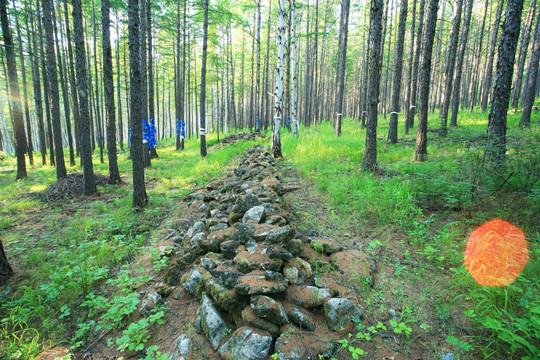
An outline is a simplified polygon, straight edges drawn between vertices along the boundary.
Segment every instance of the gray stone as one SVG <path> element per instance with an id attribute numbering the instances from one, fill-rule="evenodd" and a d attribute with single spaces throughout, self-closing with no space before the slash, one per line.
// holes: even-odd
<path id="1" fill-rule="evenodd" d="M 207 295 L 203 294 L 203 301 L 200 310 L 200 327 L 202 331 L 207 337 L 214 351 L 218 349 L 224 337 L 226 336 L 229 329 L 225 322 L 218 311 L 213 305 L 211 300 Z"/>
<path id="2" fill-rule="evenodd" d="M 293 292 L 295 295 L 293 298 L 293 303 L 304 308 L 308 309 L 312 309 L 318 307 L 322 305 L 328 300 L 332 298 L 332 296 L 329 290 L 325 288 L 319 288 L 312 286 L 303 286 L 297 285 L 293 288 Z"/>
<path id="3" fill-rule="evenodd" d="M 229 227 L 226 223 L 222 222 L 219 223 L 210 227 L 209 230 L 211 233 L 214 232 L 225 229 Z"/>
<path id="4" fill-rule="evenodd" d="M 265 207 L 261 205 L 250 208 L 244 215 L 242 221 L 245 224 L 258 224 L 264 219 L 265 213 Z"/>
<path id="5" fill-rule="evenodd" d="M 205 269 L 209 271 L 213 269 L 215 266 L 213 260 L 210 258 L 206 257 L 201 259 L 201 266 Z"/>
<path id="6" fill-rule="evenodd" d="M 250 239 L 246 242 L 245 247 L 246 251 L 247 250 L 250 255 L 254 254 L 258 247 L 257 243 L 254 239 Z"/>
<path id="7" fill-rule="evenodd" d="M 181 334 L 174 342 L 174 346 L 175 346 L 174 350 L 170 353 L 169 354 L 168 359 L 171 360 L 177 360 L 186 359 L 183 357 L 189 355 L 191 349 L 192 339 L 188 338 L 186 334 Z"/>
<path id="8" fill-rule="evenodd" d="M 269 353 L 272 342 L 272 337 L 265 334 L 264 332 L 254 329 L 246 327 L 243 327 L 236 330 L 231 337 L 228 342 L 223 345 L 219 350 L 225 360 L 262 360 L 266 359 Z"/>
<path id="9" fill-rule="evenodd" d="M 280 293 L 284 292 L 287 288 L 288 284 L 283 282 L 277 281 L 273 281 L 267 280 L 263 274 L 254 273 L 250 273 L 239 277 L 235 286 L 235 290 L 241 295 L 268 295 Z"/>
<path id="10" fill-rule="evenodd" d="M 192 237 L 190 241 L 192 247 L 196 247 L 198 248 L 202 247 L 202 246 L 206 240 L 206 234 L 202 232 L 199 232 Z"/>
<path id="11" fill-rule="evenodd" d="M 273 244 L 277 244 L 284 243 L 293 239 L 295 234 L 295 231 L 291 226 L 287 225 L 285 226 L 276 228 L 269 231 L 266 237 L 266 241 Z"/>
<path id="12" fill-rule="evenodd" d="M 230 240 L 226 241 L 225 241 L 220 244 L 220 249 L 223 255 L 226 259 L 232 259 L 236 256 L 236 252 L 238 247 L 240 244 L 238 241 Z"/>
<path id="13" fill-rule="evenodd" d="M 243 197 L 239 200 L 237 202 L 234 206 L 232 210 L 233 212 L 243 214 L 253 207 L 260 205 L 260 202 L 255 195 L 249 193 Z"/>
<path id="14" fill-rule="evenodd" d="M 150 312 L 153 308 L 154 309 L 156 305 L 160 303 L 162 298 L 157 292 L 150 292 L 142 302 L 139 311 L 142 315 L 143 314 Z"/>
<path id="15" fill-rule="evenodd" d="M 250 306 L 246 306 L 242 312 L 242 319 L 245 325 L 259 329 L 267 331 L 274 337 L 279 337 L 281 333 L 279 326 L 267 320 L 258 317 Z"/>
<path id="16" fill-rule="evenodd" d="M 296 284 L 304 281 L 311 278 L 312 274 L 311 264 L 300 258 L 293 258 L 287 263 L 283 270 L 284 274 L 289 280 L 292 284 Z"/>
<path id="17" fill-rule="evenodd" d="M 201 205 L 198 210 L 200 211 L 198 212 L 206 212 L 208 209 L 208 205 L 207 205 L 203 203 L 202 205 L 201 203 Z"/>
<path id="18" fill-rule="evenodd" d="M 315 326 L 311 321 L 303 312 L 296 308 L 294 308 L 288 315 L 292 322 L 298 325 L 301 329 L 305 329 L 309 331 L 313 331 L 315 330 Z"/>
<path id="19" fill-rule="evenodd" d="M 271 246 L 267 248 L 267 252 L 268 256 L 272 259 L 277 258 L 275 259 L 288 260 L 294 257 L 293 256 L 286 248 L 285 248 L 281 246 Z"/>
<path id="20" fill-rule="evenodd" d="M 251 307 L 255 313 L 259 317 L 270 321 L 278 325 L 282 325 L 288 322 L 288 319 L 285 311 L 283 305 L 279 302 L 270 297 L 266 296 L 255 296 L 250 299 Z"/>
<path id="21" fill-rule="evenodd" d="M 299 273 L 297 268 L 293 267 L 285 267 L 283 270 L 284 276 L 289 280 L 291 284 L 297 284 L 300 282 L 299 277 Z"/>
<path id="22" fill-rule="evenodd" d="M 348 299 L 344 298 L 332 298 L 325 304 L 324 309 L 328 325 L 331 331 L 336 331 L 343 325 L 347 323 L 352 317 L 356 315 L 355 307 L 351 303 Z"/>
<path id="23" fill-rule="evenodd" d="M 191 238 L 196 234 L 204 231 L 205 230 L 205 226 L 204 222 L 200 221 L 198 221 L 187 231 L 186 236 L 190 238 Z"/>
<path id="24" fill-rule="evenodd" d="M 289 283 L 288 279 L 285 278 L 281 273 L 268 270 L 264 272 L 265 279 L 270 281 L 281 282 L 287 284 Z"/>
<path id="25" fill-rule="evenodd" d="M 239 276 L 244 275 L 240 272 L 228 271 L 210 271 L 210 274 L 221 283 L 224 287 L 228 289 L 232 289 L 234 287 L 236 280 Z"/>
<path id="26" fill-rule="evenodd" d="M 195 295 L 197 290 L 198 285 L 200 284 L 202 280 L 202 276 L 200 272 L 198 270 L 194 270 L 191 274 L 186 282 L 182 283 L 183 288 L 187 291 L 192 295 Z"/>

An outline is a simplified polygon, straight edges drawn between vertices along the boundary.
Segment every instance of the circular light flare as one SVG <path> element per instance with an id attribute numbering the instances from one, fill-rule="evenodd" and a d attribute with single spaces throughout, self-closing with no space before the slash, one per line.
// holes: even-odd
<path id="1" fill-rule="evenodd" d="M 499 219 L 495 219 L 485 223 L 477 228 L 470 234 L 465 251 L 465 255 L 464 262 L 469 272 L 478 284 L 484 286 L 503 286 L 508 285 L 514 281 L 521 272 L 527 263 L 529 258 L 527 243 L 525 236 L 522 230 L 508 222 Z"/>

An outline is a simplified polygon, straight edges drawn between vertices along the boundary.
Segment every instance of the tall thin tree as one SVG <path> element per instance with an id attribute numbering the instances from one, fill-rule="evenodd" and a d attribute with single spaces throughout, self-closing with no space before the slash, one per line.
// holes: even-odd
<path id="1" fill-rule="evenodd" d="M 437 20 L 437 15 L 439 4 L 439 0 L 430 0 L 426 25 L 426 31 L 424 35 L 424 48 L 422 64 L 422 70 L 420 82 L 418 130 L 417 132 L 416 145 L 414 155 L 416 161 L 424 161 L 427 154 L 427 127 L 428 105 L 430 86 L 430 80 L 433 46 L 433 41 L 435 33 Z"/>
<path id="2" fill-rule="evenodd" d="M 341 135 L 341 126 L 343 119 L 343 103 L 344 99 L 345 77 L 346 58 L 347 50 L 348 28 L 349 16 L 350 0 L 342 0 L 341 5 L 340 28 L 339 36 L 338 55 L 336 87 L 336 94 L 334 110 L 334 129 L 336 137 Z"/>
<path id="3" fill-rule="evenodd" d="M 285 36 L 285 7 L 284 0 L 279 0 L 279 10 L 278 12 L 280 21 L 278 29 L 277 39 L 278 43 L 278 54 L 276 70 L 276 84 L 274 96 L 275 98 L 275 108 L 273 132 L 271 153 L 274 158 L 282 158 L 281 145 L 280 130 L 283 113 L 283 70 L 284 58 Z"/>
<path id="4" fill-rule="evenodd" d="M 63 148 L 62 133 L 60 117 L 59 86 L 58 85 L 57 68 L 55 56 L 55 50 L 53 24 L 52 20 L 53 14 L 53 7 L 52 0 L 43 0 L 43 17 L 46 36 L 47 68 L 52 108 L 51 114 L 54 137 L 55 156 L 56 164 L 56 170 L 57 180 L 61 180 L 67 176 L 64 158 Z"/>
<path id="5" fill-rule="evenodd" d="M 17 161 L 17 168 L 16 179 L 22 179 L 27 177 L 27 173 L 25 160 L 26 142 L 26 137 L 24 129 L 24 122 L 20 96 L 13 40 L 10 29 L 7 11 L 7 0 L 0 0 L 0 18 L 2 29 L 5 53 L 8 70 L 9 92 L 12 99 L 12 114 L 15 137 L 15 142 Z"/>
<path id="6" fill-rule="evenodd" d="M 529 127 L 531 114 L 534 103 L 538 77 L 534 74 L 538 74 L 540 55 L 540 10 L 537 14 L 536 23 L 534 33 L 532 55 L 527 72 L 526 78 L 527 80 L 524 87 L 523 100 L 523 111 L 519 126 L 522 127 Z"/>
<path id="7" fill-rule="evenodd" d="M 207 125 L 205 125 L 205 120 L 206 112 L 205 114 L 206 100 L 206 74 L 207 52 L 208 28 L 208 0 L 204 0 L 203 6 L 204 8 L 203 33 L 202 57 L 201 70 L 201 77 L 200 108 L 200 150 L 201 156 L 205 157 L 207 155 L 206 142 L 206 133 Z"/>
<path id="8" fill-rule="evenodd" d="M 376 170 L 377 152 L 377 138 L 376 134 L 379 96 L 379 91 L 381 74 L 382 56 L 381 49 L 383 4 L 383 0 L 371 0 L 370 15 L 370 20 L 369 41 L 371 53 L 370 58 L 369 79 L 367 103 L 366 143 L 362 167 L 364 170 L 372 172 Z"/>
<path id="9" fill-rule="evenodd" d="M 114 86 L 112 60 L 112 51 L 110 39 L 110 5 L 109 0 L 102 0 L 102 32 L 103 70 L 105 101 L 107 125 L 107 141 L 109 172 L 109 184 L 117 184 L 121 182 L 117 160 L 116 135 L 115 102 L 114 104 Z"/>
<path id="10" fill-rule="evenodd" d="M 133 207 L 139 209 L 144 208 L 148 201 L 145 187 L 144 174 L 143 152 L 142 131 L 142 111 L 141 88 L 142 84 L 141 77 L 140 54 L 139 41 L 140 41 L 139 26 L 139 7 L 138 0 L 128 0 L 128 12 L 129 18 L 128 22 L 129 40 L 130 64 L 130 112 L 132 128 L 132 152 L 133 174 Z"/>
<path id="11" fill-rule="evenodd" d="M 487 159 L 493 161 L 500 163 L 504 160 L 506 151 L 506 140 L 507 112 L 509 104 L 516 50 L 520 32 L 521 18 L 523 7 L 523 0 L 507 0 L 506 16 L 503 24 L 501 38 L 498 53 L 498 58 L 495 79 L 495 85 L 493 91 L 493 98 L 488 120 L 487 137 L 488 140 L 485 154 Z"/>
<path id="12" fill-rule="evenodd" d="M 93 170 L 90 130 L 91 125 L 89 111 L 88 96 L 89 90 L 87 84 L 88 79 L 86 63 L 86 51 L 84 41 L 84 37 L 81 0 L 72 0 L 73 10 L 74 34 L 76 62 L 77 82 L 80 114 L 81 158 L 83 167 L 84 185 L 84 191 L 85 195 L 90 195 L 96 192 L 95 180 Z"/>
<path id="13" fill-rule="evenodd" d="M 292 55 L 291 53 L 292 70 L 291 68 L 292 76 L 291 101 L 291 118 L 293 133 L 293 137 L 298 137 L 298 132 L 297 107 L 297 59 L 296 28 L 296 0 L 291 0 L 290 4 L 291 12 L 291 31 L 292 35 L 291 39 Z"/>

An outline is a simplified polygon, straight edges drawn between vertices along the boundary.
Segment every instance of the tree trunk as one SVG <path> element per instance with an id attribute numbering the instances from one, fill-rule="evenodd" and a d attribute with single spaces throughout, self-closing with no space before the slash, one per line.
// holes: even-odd
<path id="1" fill-rule="evenodd" d="M 60 116 L 59 91 L 58 84 L 56 58 L 55 60 L 55 51 L 53 25 L 52 19 L 53 13 L 53 7 L 52 0 L 43 0 L 43 17 L 46 36 L 47 62 L 47 68 L 52 107 L 52 121 L 54 137 L 56 168 L 57 181 L 66 177 L 67 175 L 64 159 L 63 149 L 62 134 Z"/>
<path id="2" fill-rule="evenodd" d="M 123 116 L 122 112 L 121 91 L 120 66 L 120 46 L 119 25 L 116 28 L 116 58 L 117 80 L 117 91 L 118 113 L 118 129 L 119 141 L 120 149 L 123 150 L 124 137 L 123 136 Z M 116 20 L 119 21 L 118 12 L 116 10 Z"/>
<path id="3" fill-rule="evenodd" d="M 28 96 L 26 74 L 24 55 L 23 56 L 24 50 L 20 28 L 17 14 L 15 16 L 18 39 L 20 59 L 21 63 L 21 72 L 23 80 L 23 89 L 25 117 L 26 121 L 27 129 L 26 133 L 27 137 L 27 142 L 26 149 L 28 154 L 29 162 L 32 166 L 34 164 L 33 157 L 33 153 L 32 132 L 30 116 L 29 109 Z"/>
<path id="4" fill-rule="evenodd" d="M 342 0 L 341 5 L 340 27 L 338 52 L 336 87 L 336 95 L 334 111 L 334 129 L 336 137 L 341 135 L 341 126 L 343 119 L 343 103 L 344 99 L 345 77 L 346 58 L 347 46 L 350 0 Z"/>
<path id="5" fill-rule="evenodd" d="M 413 67 L 413 74 L 411 92 L 411 100 L 410 105 L 405 124 L 405 134 L 409 134 L 409 129 L 413 127 L 414 123 L 414 119 L 418 105 L 417 98 L 418 82 L 420 58 L 422 46 L 423 25 L 425 8 L 425 0 L 420 0 L 420 8 L 419 19 L 417 35 L 417 42 L 415 51 L 415 55 Z"/>
<path id="6" fill-rule="evenodd" d="M 427 155 L 427 127 L 428 105 L 430 86 L 430 77 L 432 58 L 433 46 L 433 42 L 437 20 L 438 4 L 438 0 L 430 0 L 429 9 L 426 26 L 426 32 L 424 35 L 424 50 L 422 64 L 422 71 L 420 83 L 420 93 L 418 127 L 415 152 L 415 161 L 424 161 Z"/>
<path id="7" fill-rule="evenodd" d="M 516 50 L 519 37 L 521 21 L 521 16 L 523 8 L 523 0 L 508 0 L 505 19 L 502 29 L 501 39 L 499 47 L 494 89 L 493 90 L 493 98 L 488 120 L 487 137 L 487 145 L 485 155 L 487 159 L 501 164 L 505 157 L 506 149 L 506 136 L 507 114 L 511 89 Z"/>
<path id="8" fill-rule="evenodd" d="M 84 185 L 84 195 L 90 195 L 96 192 L 95 180 L 93 170 L 90 130 L 91 123 L 89 113 L 87 79 L 88 81 L 86 62 L 86 52 L 84 42 L 82 11 L 81 0 L 72 0 L 73 8 L 74 34 L 76 57 L 77 83 L 78 91 L 80 116 L 81 154 L 81 158 L 83 167 Z"/>
<path id="9" fill-rule="evenodd" d="M 463 0 L 457 0 L 456 7 L 448 48 L 448 52 L 444 76 L 444 89 L 442 95 L 442 106 L 440 111 L 441 123 L 441 128 L 439 134 L 441 136 L 447 136 L 447 125 L 448 111 L 450 103 L 454 76 L 455 63 L 456 59 L 458 43 L 458 37 L 460 29 Z"/>
<path id="10" fill-rule="evenodd" d="M 69 67 L 69 74 L 71 86 L 70 85 L 71 92 L 73 111 L 76 151 L 77 155 L 80 155 L 80 145 L 81 141 L 80 130 L 80 117 L 79 102 L 77 93 L 77 89 L 75 77 L 74 60 L 72 47 L 71 32 L 69 21 L 68 10 L 68 0 L 64 0 L 65 23 L 66 29 L 67 39 L 68 45 Z"/>
<path id="11" fill-rule="evenodd" d="M 140 50 L 139 45 L 140 41 L 139 26 L 139 11 L 138 0 L 128 0 L 128 9 L 129 21 L 128 25 L 129 31 L 130 73 L 130 108 L 131 122 L 133 130 L 132 141 L 133 184 L 133 207 L 139 209 L 144 208 L 148 201 L 148 199 L 145 188 L 143 156 L 142 129 L 142 105 L 141 92 L 142 84 L 141 77 Z"/>
<path id="12" fill-rule="evenodd" d="M 24 122 L 20 98 L 18 79 L 17 74 L 15 53 L 9 23 L 7 11 L 7 0 L 0 0 L 0 18 L 2 29 L 5 53 L 8 70 L 9 92 L 9 96 L 11 97 L 13 126 L 15 135 L 15 142 L 17 162 L 17 166 L 16 179 L 22 179 L 27 177 L 26 162 L 25 164 L 26 138 L 24 128 Z M 5 255 L 2 248 L 2 254 L 4 259 L 1 259 L 2 270 L 6 269 L 11 270 L 6 259 L 4 263 Z"/>
<path id="13" fill-rule="evenodd" d="M 537 83 L 539 63 L 540 59 L 540 12 L 538 12 L 535 26 L 533 43 L 532 56 L 528 66 L 526 79 L 528 80 L 525 84 L 523 94 L 523 111 L 519 126 L 522 127 L 530 127 L 530 120 L 532 108 L 534 104 Z"/>
<path id="14" fill-rule="evenodd" d="M 474 4 L 474 0 L 468 0 L 465 18 L 463 27 L 461 37 L 459 48 L 459 52 L 457 57 L 456 72 L 455 82 L 452 89 L 452 104 L 450 126 L 457 126 L 457 116 L 459 109 L 461 84 L 462 72 L 466 48 L 467 48 L 472 10 Z"/>
<path id="15" fill-rule="evenodd" d="M 103 73 L 104 81 L 105 103 L 107 119 L 107 143 L 109 170 L 109 184 L 120 184 L 121 180 L 118 168 L 117 159 L 116 136 L 116 129 L 114 95 L 113 66 L 112 65 L 112 51 L 110 39 L 110 7 L 109 0 L 102 0 L 102 37 L 103 59 Z"/>
<path id="16" fill-rule="evenodd" d="M 260 83 L 261 53 L 261 19 L 261 0 L 257 0 L 257 19 L 256 32 L 257 54 L 256 83 L 256 87 L 255 94 L 256 92 L 255 105 L 255 120 L 256 124 L 255 127 L 257 132 L 259 132 L 261 127 L 261 123 L 260 94 Z"/>
<path id="17" fill-rule="evenodd" d="M 477 85 L 479 77 L 480 61 L 481 56 L 475 56 L 474 58 L 475 60 L 473 68 L 471 89 L 470 92 L 470 99 L 469 112 L 472 112 L 476 104 L 477 94 Z M 482 24 L 480 32 L 479 42 L 479 46 L 476 54 L 481 54 L 482 52 L 484 34 L 485 24 L 488 6 L 489 0 L 486 0 L 485 8 L 483 16 Z"/>
<path id="18" fill-rule="evenodd" d="M 393 144 L 397 143 L 397 133 L 398 115 L 400 108 L 400 99 L 403 64 L 403 53 L 405 33 L 405 28 L 407 16 L 408 4 L 408 0 L 401 0 L 400 18 L 399 20 L 397 45 L 396 54 L 394 60 L 394 74 L 392 92 L 390 121 L 389 124 L 388 141 Z"/>
<path id="19" fill-rule="evenodd" d="M 200 150 L 201 156 L 205 157 L 207 155 L 206 142 L 206 130 L 205 119 L 206 115 L 205 111 L 206 99 L 206 74 L 207 52 L 208 23 L 208 0 L 204 0 L 203 6 L 204 6 L 203 38 L 202 53 L 201 73 L 201 77 L 200 110 L 200 133 L 201 137 Z"/>
<path id="20" fill-rule="evenodd" d="M 277 35 L 278 47 L 278 55 L 276 71 L 275 104 L 275 109 L 274 122 L 271 153 L 274 158 L 282 158 L 281 145 L 280 130 L 283 113 L 282 109 L 283 103 L 283 69 L 284 57 L 285 35 L 285 7 L 284 0 L 279 0 L 279 11 L 278 11 L 280 22 Z"/>
<path id="21" fill-rule="evenodd" d="M 381 74 L 382 55 L 381 50 L 382 45 L 381 40 L 383 5 L 383 0 L 371 0 L 370 15 L 370 21 L 369 40 L 371 52 L 369 74 L 369 91 L 367 107 L 366 141 L 364 157 L 362 167 L 365 170 L 371 172 L 375 171 L 377 158 L 377 120 L 379 96 L 379 90 Z"/>
<path id="22" fill-rule="evenodd" d="M 3 246 L 1 239 L 0 241 L 0 281 L 4 280 L 14 274 L 14 272 L 7 259 Z M 0 5 L 3 9 L 4 7 L 3 3 L 7 2 L 7 0 L 2 0 Z"/>
<path id="23" fill-rule="evenodd" d="M 412 75 L 414 54 L 415 36 L 416 9 L 417 5 L 417 0 L 413 0 L 413 10 L 411 28 L 411 39 L 409 45 L 409 52 L 407 64 L 408 68 L 408 72 L 406 86 L 406 95 L 404 105 L 405 105 L 404 110 L 404 119 L 406 124 L 411 102 L 411 89 Z"/>
<path id="24" fill-rule="evenodd" d="M 40 67 L 38 57 L 39 51 L 36 40 L 33 16 L 34 18 L 34 13 L 30 12 L 31 19 L 30 19 L 32 31 L 31 30 L 32 38 L 32 50 L 30 54 L 32 66 L 32 75 L 35 105 L 38 121 L 39 143 L 40 150 L 42 157 L 42 165 L 46 165 L 47 151 L 43 112 L 43 108 L 42 104 Z"/>
<path id="25" fill-rule="evenodd" d="M 297 74 L 296 76 L 297 68 L 297 57 L 296 34 L 296 0 L 291 0 L 290 4 L 291 12 L 291 28 L 292 35 L 291 42 L 292 52 L 291 56 L 292 68 L 292 78 L 291 101 L 291 118 L 293 134 L 294 137 L 298 137 L 298 132 L 297 107 Z"/>
<path id="26" fill-rule="evenodd" d="M 485 80 L 483 93 L 482 97 L 481 106 L 482 111 L 487 111 L 488 100 L 492 87 L 492 82 L 493 64 L 497 41 L 498 35 L 498 31 L 503 8 L 504 4 L 504 1 L 500 1 L 498 5 L 497 10 L 495 21 L 493 26 L 493 30 L 492 35 L 488 60 L 487 70 Z"/>
<path id="27" fill-rule="evenodd" d="M 512 101 L 511 105 L 513 108 L 517 108 L 521 94 L 522 83 L 525 66 L 526 59 L 528 54 L 528 48 L 533 22 L 535 16 L 536 6 L 536 0 L 531 0 L 528 14 L 526 22 L 521 36 L 520 45 L 518 53 L 517 64 L 517 70 L 514 83 Z"/>

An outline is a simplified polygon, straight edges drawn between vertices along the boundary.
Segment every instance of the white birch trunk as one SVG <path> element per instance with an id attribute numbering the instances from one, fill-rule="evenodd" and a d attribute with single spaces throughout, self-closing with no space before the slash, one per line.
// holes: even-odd
<path id="1" fill-rule="evenodd" d="M 285 9 L 284 0 L 279 0 L 280 7 L 279 12 L 280 24 L 278 30 L 278 61 L 276 69 L 275 105 L 274 126 L 273 130 L 272 151 L 273 158 L 278 158 L 282 157 L 280 135 L 280 129 L 282 117 L 283 93 L 283 72 L 284 54 L 285 32 Z"/>
<path id="2" fill-rule="evenodd" d="M 297 77 L 296 73 L 297 59 L 296 34 L 296 0 L 291 0 L 291 9 L 292 13 L 291 16 L 292 36 L 291 40 L 292 54 L 291 58 L 292 62 L 292 78 L 291 101 L 291 112 L 292 122 L 293 136 L 298 138 L 298 129 L 299 131 L 297 116 Z"/>

